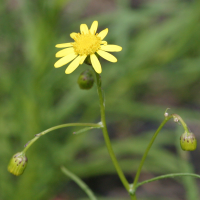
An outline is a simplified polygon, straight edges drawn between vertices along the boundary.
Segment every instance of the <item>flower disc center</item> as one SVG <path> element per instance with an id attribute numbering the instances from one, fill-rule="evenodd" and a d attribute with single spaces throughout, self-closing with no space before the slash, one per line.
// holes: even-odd
<path id="1" fill-rule="evenodd" d="M 101 38 L 96 35 L 94 35 L 90 33 L 86 34 L 77 34 L 77 35 L 74 39 L 75 41 L 73 45 L 75 53 L 77 53 L 79 55 L 90 55 L 95 53 L 100 47 Z"/>

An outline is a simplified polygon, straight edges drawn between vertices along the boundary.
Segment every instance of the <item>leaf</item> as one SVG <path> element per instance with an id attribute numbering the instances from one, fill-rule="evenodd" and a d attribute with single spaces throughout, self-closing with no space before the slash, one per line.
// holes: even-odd
<path id="1" fill-rule="evenodd" d="M 98 127 L 85 127 L 85 128 L 78 130 L 80 131 L 73 132 L 73 134 L 77 134 L 76 135 L 87 131 Z"/>

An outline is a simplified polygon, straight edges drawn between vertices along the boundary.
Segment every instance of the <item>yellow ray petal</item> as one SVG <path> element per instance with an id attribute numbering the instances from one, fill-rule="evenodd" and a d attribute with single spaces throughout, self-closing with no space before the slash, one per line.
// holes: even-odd
<path id="1" fill-rule="evenodd" d="M 95 34 L 97 30 L 98 26 L 98 21 L 94 21 L 91 26 L 90 31 L 92 34 Z"/>
<path id="2" fill-rule="evenodd" d="M 84 64 L 83 63 L 85 60 L 87 56 L 88 55 L 85 55 L 81 56 L 80 64 Z"/>
<path id="3" fill-rule="evenodd" d="M 55 56 L 58 57 L 63 57 L 68 55 L 69 54 L 74 53 L 74 48 L 72 47 L 70 48 L 68 48 L 58 51 Z"/>
<path id="4" fill-rule="evenodd" d="M 70 34 L 70 37 L 73 39 L 76 37 L 77 33 L 74 32 Z"/>
<path id="5" fill-rule="evenodd" d="M 101 41 L 100 44 L 107 45 L 107 41 Z"/>
<path id="6" fill-rule="evenodd" d="M 117 45 L 105 45 L 107 46 L 102 45 L 100 49 L 105 51 L 114 52 L 118 52 L 122 50 L 122 47 L 121 47 Z"/>
<path id="7" fill-rule="evenodd" d="M 107 28 L 103 30 L 97 35 L 101 38 L 102 41 L 104 38 L 105 38 L 108 32 L 108 28 Z"/>
<path id="8" fill-rule="evenodd" d="M 54 47 L 61 48 L 73 46 L 72 43 L 61 43 L 63 44 L 58 44 Z"/>
<path id="9" fill-rule="evenodd" d="M 112 54 L 111 54 L 107 52 L 100 50 L 98 50 L 97 53 L 102 57 L 107 60 L 111 62 L 117 62 L 116 56 L 115 58 Z"/>
<path id="10" fill-rule="evenodd" d="M 65 71 L 66 74 L 70 74 L 71 73 L 79 66 L 81 58 L 82 58 L 82 56 L 78 56 L 77 58 L 72 61 Z"/>
<path id="11" fill-rule="evenodd" d="M 95 71 L 100 74 L 102 71 L 101 65 L 98 59 L 95 54 L 91 54 L 90 57 L 92 65 Z"/>
<path id="12" fill-rule="evenodd" d="M 86 34 L 88 33 L 88 28 L 86 24 L 81 24 L 80 26 L 80 30 L 83 35 L 83 33 Z"/>
<path id="13" fill-rule="evenodd" d="M 55 68 L 58 68 L 68 63 L 74 59 L 74 58 L 78 56 L 74 53 L 73 53 L 71 54 L 70 54 L 58 60 L 54 65 Z"/>

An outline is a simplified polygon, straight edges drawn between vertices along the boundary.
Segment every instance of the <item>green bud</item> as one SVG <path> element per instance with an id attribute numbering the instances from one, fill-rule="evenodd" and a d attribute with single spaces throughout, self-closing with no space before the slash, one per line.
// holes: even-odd
<path id="1" fill-rule="evenodd" d="M 81 73 L 79 77 L 77 82 L 78 82 L 80 88 L 83 89 L 88 89 L 92 88 L 92 87 L 94 83 L 94 79 L 92 74 L 90 70 L 85 70 L 85 71 Z"/>
<path id="2" fill-rule="evenodd" d="M 196 149 L 197 145 L 197 141 L 194 134 L 192 133 L 190 133 L 186 132 L 182 134 L 180 138 L 180 143 L 182 150 L 189 151 L 194 151 Z"/>
<path id="3" fill-rule="evenodd" d="M 21 175 L 24 171 L 27 165 L 28 160 L 26 156 L 25 157 L 25 153 L 21 152 L 16 153 L 13 157 L 12 157 L 8 166 L 8 171 L 13 174 L 17 176 Z"/>

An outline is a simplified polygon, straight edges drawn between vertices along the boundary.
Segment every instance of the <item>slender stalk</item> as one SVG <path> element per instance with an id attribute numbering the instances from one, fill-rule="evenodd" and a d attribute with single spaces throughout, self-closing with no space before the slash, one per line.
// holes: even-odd
<path id="1" fill-rule="evenodd" d="M 173 178 L 181 176 L 191 176 L 196 178 L 200 178 L 200 175 L 195 174 L 191 173 L 173 173 L 175 174 L 171 174 L 163 175 L 150 179 L 144 181 L 137 184 L 136 187 L 136 188 L 144 184 L 155 181 L 162 179 L 169 178 Z"/>
<path id="2" fill-rule="evenodd" d="M 41 136 L 46 134 L 54 130 L 66 127 L 77 126 L 86 127 L 90 127 L 101 128 L 102 126 L 102 124 L 98 123 L 100 124 L 90 123 L 67 123 L 69 124 L 64 124 L 52 127 L 38 134 L 36 134 L 34 138 L 26 144 L 24 149 L 23 152 L 25 153 L 35 141 L 41 137 Z"/>
<path id="3" fill-rule="evenodd" d="M 94 195 L 91 189 L 77 176 L 71 172 L 66 168 L 62 166 L 61 169 L 61 170 L 65 175 L 69 176 L 72 180 L 78 184 L 81 189 L 85 191 L 85 192 L 91 200 L 97 200 L 97 199 Z"/>
<path id="4" fill-rule="evenodd" d="M 188 128 L 186 124 L 182 118 L 178 115 L 177 114 L 173 114 L 169 116 L 168 117 L 168 113 L 165 112 L 166 115 L 164 120 L 159 127 L 153 136 L 144 154 L 142 158 L 138 169 L 132 186 L 131 189 L 134 194 L 136 190 L 136 189 L 138 186 L 138 180 L 144 163 L 148 153 L 155 139 L 160 131 L 167 121 L 168 121 L 172 118 L 174 118 L 174 122 L 181 122 L 182 125 L 185 131 L 189 132 Z M 166 176 L 168 175 L 164 175 L 164 177 Z M 196 178 L 198 176 L 197 174 Z M 161 177 L 163 177 L 162 175 Z"/>
<path id="5" fill-rule="evenodd" d="M 137 200 L 135 193 L 134 195 L 131 195 L 131 200 Z"/>
<path id="6" fill-rule="evenodd" d="M 180 137 L 177 133 L 176 135 L 175 146 L 176 146 L 177 156 L 179 156 L 184 162 L 184 164 L 180 163 L 177 163 L 180 168 L 182 173 L 194 173 L 194 169 L 191 162 L 189 161 L 191 160 L 190 156 L 191 156 L 189 152 L 187 151 L 183 151 L 180 147 Z M 184 176 L 181 181 L 185 189 L 185 199 L 190 200 L 197 200 L 199 196 L 198 185 L 197 187 L 196 181 L 193 177 L 185 176 Z M 177 130 L 178 133 L 180 131 L 180 127 L 178 127 Z"/>
<path id="7" fill-rule="evenodd" d="M 189 131 L 187 126 L 183 119 L 178 115 L 177 114 L 173 114 L 172 113 L 175 123 L 177 119 L 177 122 L 181 122 L 182 125 L 185 131 L 189 133 L 191 131 Z"/>
<path id="8" fill-rule="evenodd" d="M 101 119 L 102 125 L 103 123 L 102 130 L 104 138 L 109 154 L 117 172 L 120 179 L 126 190 L 129 192 L 129 184 L 126 178 L 119 165 L 113 150 L 111 144 L 107 129 L 105 115 L 105 109 L 104 100 L 101 87 L 101 82 L 99 74 L 98 75 L 95 71 L 96 79 L 97 88 L 98 92 L 100 105 Z"/>
<path id="9" fill-rule="evenodd" d="M 167 117 L 166 116 L 163 122 L 161 124 L 153 136 L 142 158 L 138 169 L 133 183 L 133 190 L 137 189 L 136 188 L 139 177 L 144 163 L 148 153 L 155 139 L 160 131 L 167 121 L 173 117 L 173 115 L 171 115 Z"/>

